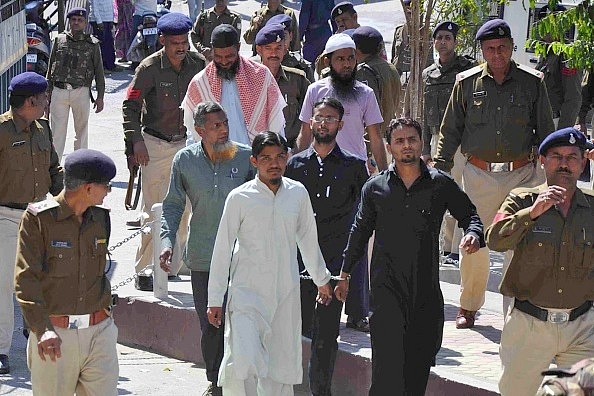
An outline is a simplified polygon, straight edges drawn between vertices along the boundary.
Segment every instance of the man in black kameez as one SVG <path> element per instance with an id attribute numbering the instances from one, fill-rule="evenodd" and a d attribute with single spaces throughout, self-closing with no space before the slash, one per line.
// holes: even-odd
<path id="1" fill-rule="evenodd" d="M 412 119 L 404 118 L 391 121 L 386 132 L 387 149 L 392 153 L 393 160 L 388 169 L 367 181 L 362 190 L 361 202 L 350 234 L 336 295 L 341 301 L 346 297 L 349 275 L 364 252 L 370 236 L 375 232 L 371 269 L 371 306 L 372 382 L 369 396 L 388 395 L 424 395 L 430 369 L 441 346 L 444 317 L 443 312 L 443 298 L 439 283 L 439 235 L 444 211 L 449 210 L 465 233 L 459 246 L 469 254 L 475 252 L 484 245 L 483 226 L 474 205 L 449 174 L 426 166 L 420 159 L 423 144 L 420 124 Z"/>

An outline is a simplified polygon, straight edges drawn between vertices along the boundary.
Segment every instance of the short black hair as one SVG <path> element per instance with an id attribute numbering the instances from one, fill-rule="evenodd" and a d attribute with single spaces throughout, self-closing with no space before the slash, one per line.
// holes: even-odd
<path id="1" fill-rule="evenodd" d="M 386 130 L 385 134 L 385 138 L 388 144 L 392 143 L 391 142 L 391 136 L 394 129 L 402 128 L 404 126 L 411 127 L 415 128 L 420 138 L 422 139 L 422 128 L 419 122 L 409 117 L 401 117 L 403 118 L 392 119 L 389 124 Z"/>
<path id="2" fill-rule="evenodd" d="M 344 108 L 341 102 L 337 99 L 333 97 L 323 97 L 322 99 L 314 103 L 313 108 L 313 110 L 321 106 L 328 106 L 333 108 L 339 112 L 339 120 L 343 120 L 342 119 L 344 115 Z"/>
<path id="3" fill-rule="evenodd" d="M 255 159 L 259 155 L 265 146 L 274 146 L 281 147 L 286 152 L 288 152 L 288 147 L 286 139 L 282 136 L 275 132 L 267 131 L 258 134 L 254 139 L 252 143 L 252 155 Z"/>
<path id="4" fill-rule="evenodd" d="M 14 109 L 18 109 L 22 107 L 25 103 L 25 101 L 30 97 L 35 95 L 31 95 L 27 96 L 10 94 L 9 99 L 9 105 Z"/>

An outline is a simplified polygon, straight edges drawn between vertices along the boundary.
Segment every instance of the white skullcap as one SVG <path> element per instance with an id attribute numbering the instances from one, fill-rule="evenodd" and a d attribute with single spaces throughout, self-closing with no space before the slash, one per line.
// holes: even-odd
<path id="1" fill-rule="evenodd" d="M 333 35 L 328 39 L 324 49 L 325 54 L 329 54 L 335 51 L 342 49 L 348 48 L 355 49 L 356 46 L 353 40 L 349 35 L 343 33 L 339 33 Z"/>

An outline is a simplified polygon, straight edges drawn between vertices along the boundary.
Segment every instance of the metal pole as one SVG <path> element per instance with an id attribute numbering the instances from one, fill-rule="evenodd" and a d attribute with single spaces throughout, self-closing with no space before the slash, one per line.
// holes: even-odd
<path id="1" fill-rule="evenodd" d="M 151 209 L 153 221 L 151 225 L 151 229 L 153 248 L 153 285 L 154 297 L 162 300 L 168 297 L 168 274 L 161 269 L 159 262 L 160 262 L 159 257 L 162 247 L 161 246 L 161 241 L 159 236 L 161 223 L 160 221 L 162 212 L 162 203 L 155 203 Z"/>
<path id="2" fill-rule="evenodd" d="M 65 0 L 57 0 L 57 4 L 58 12 L 57 10 L 58 18 L 58 33 L 64 32 L 65 28 Z"/>

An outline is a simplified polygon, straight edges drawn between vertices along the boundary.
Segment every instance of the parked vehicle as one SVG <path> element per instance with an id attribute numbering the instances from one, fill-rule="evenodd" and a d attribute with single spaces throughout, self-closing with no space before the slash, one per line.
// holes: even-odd
<path id="1" fill-rule="evenodd" d="M 50 26 L 47 20 L 43 18 L 43 11 L 52 0 L 47 1 L 37 0 L 26 2 L 25 8 L 26 22 L 27 40 L 28 48 L 26 57 L 27 71 L 32 71 L 45 76 L 47 71 L 51 49 Z"/>
<path id="2" fill-rule="evenodd" d="M 157 23 L 159 18 L 165 14 L 170 12 L 171 0 L 158 0 L 156 13 L 150 12 L 143 14 L 142 22 L 138 27 L 138 31 L 130 47 L 126 56 L 128 60 L 132 62 L 132 67 L 134 68 L 145 58 L 160 49 L 160 45 L 158 39 Z"/>

